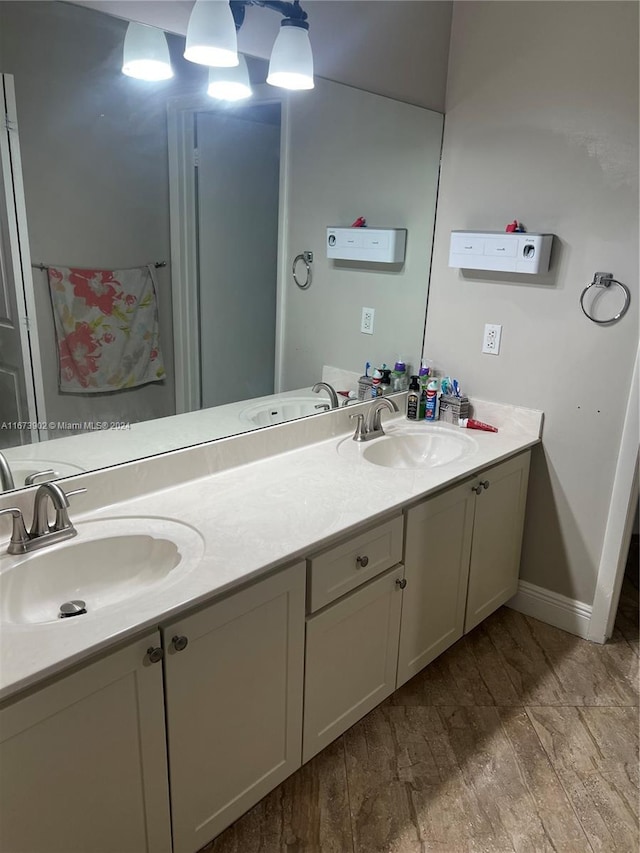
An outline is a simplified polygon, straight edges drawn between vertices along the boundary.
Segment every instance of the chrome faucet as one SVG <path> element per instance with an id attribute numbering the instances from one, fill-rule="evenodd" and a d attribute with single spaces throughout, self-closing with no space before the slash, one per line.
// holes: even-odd
<path id="1" fill-rule="evenodd" d="M 31 529 L 27 532 L 21 510 L 17 508 L 0 509 L 0 515 L 11 514 L 13 519 L 13 526 L 11 538 L 7 550 L 8 555 L 23 554 L 75 536 L 77 531 L 69 519 L 67 510 L 69 506 L 68 496 L 87 491 L 82 488 L 65 493 L 57 483 L 49 482 L 40 486 L 35 494 L 32 525 Z M 53 525 L 49 525 L 48 512 L 49 500 L 55 509 L 55 519 Z"/>
<path id="2" fill-rule="evenodd" d="M 368 411 L 366 421 L 364 414 L 359 413 L 350 415 L 350 419 L 356 419 L 357 423 L 355 432 L 353 436 L 353 441 L 363 442 L 385 434 L 381 422 L 381 413 L 384 408 L 392 412 L 398 412 L 399 410 L 394 400 L 389 398 L 381 398 L 371 405 Z"/>
<path id="3" fill-rule="evenodd" d="M 321 389 L 326 390 L 329 395 L 331 404 L 331 408 L 334 409 L 339 407 L 339 403 L 337 394 L 335 390 L 329 383 L 323 382 L 317 382 L 312 388 L 312 392 L 319 393 Z"/>
<path id="4" fill-rule="evenodd" d="M 5 456 L 0 451 L 0 491 L 7 491 L 15 489 L 15 484 L 9 464 Z"/>

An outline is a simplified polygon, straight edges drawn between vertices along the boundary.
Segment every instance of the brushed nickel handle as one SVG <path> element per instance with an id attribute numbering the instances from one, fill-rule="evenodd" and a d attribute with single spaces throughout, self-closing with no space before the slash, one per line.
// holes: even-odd
<path id="1" fill-rule="evenodd" d="M 368 565 L 369 561 L 369 560 L 368 556 L 364 555 L 365 556 L 357 556 L 356 558 L 356 562 L 358 565 L 358 567 L 364 568 Z"/>
<path id="2" fill-rule="evenodd" d="M 404 589 L 407 585 L 407 580 L 404 578 L 397 578 L 395 582 L 397 586 L 401 589 Z"/>
<path id="3" fill-rule="evenodd" d="M 179 636 L 177 635 L 172 638 L 171 643 L 175 651 L 179 652 L 183 650 L 187 647 L 188 643 L 188 638 L 185 636 Z"/>
<path id="4" fill-rule="evenodd" d="M 147 655 L 151 663 L 156 663 L 162 660 L 164 656 L 164 650 L 160 647 L 149 647 L 147 650 Z"/>

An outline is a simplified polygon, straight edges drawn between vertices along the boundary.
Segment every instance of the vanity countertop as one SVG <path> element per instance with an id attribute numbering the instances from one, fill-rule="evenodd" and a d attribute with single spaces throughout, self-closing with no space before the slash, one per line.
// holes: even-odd
<path id="1" fill-rule="evenodd" d="M 393 469 L 339 456 L 338 443 L 350 440 L 351 429 L 346 433 L 347 416 L 342 412 L 334 418 L 341 432 L 328 438 L 134 497 L 82 515 L 71 513 L 79 529 L 78 538 L 50 547 L 51 551 L 81 542 L 83 523 L 90 520 L 138 517 L 142 533 L 145 518 L 173 519 L 193 527 L 204 539 L 204 553 L 197 568 L 171 584 L 120 605 L 88 613 L 73 619 L 31 624 L 4 622 L 0 625 L 0 699 L 4 699 L 113 645 L 178 617 L 189 609 L 209 601 L 269 571 L 316 552 L 363 525 L 401 511 L 403 507 L 532 446 L 540 441 L 542 413 L 495 404 L 484 404 L 476 409 L 476 416 L 499 426 L 499 433 L 464 431 L 477 445 L 468 456 L 439 467 L 423 469 Z M 206 453 L 206 445 L 148 460 L 148 464 L 162 465 L 166 481 L 173 481 L 172 472 L 184 466 L 185 454 Z M 284 430 L 304 429 L 304 421 L 252 433 L 253 441 L 267 442 L 269 434 L 282 440 Z M 107 471 L 85 476 L 95 492 L 114 475 Z M 391 430 L 407 421 L 399 415 L 385 421 Z M 0 556 L 0 572 L 6 571 L 11 558 Z M 330 423 L 332 412 L 322 418 L 304 420 Z M 442 425 L 438 428 L 460 432 L 458 427 Z M 106 501 L 110 491 L 105 484 Z"/>

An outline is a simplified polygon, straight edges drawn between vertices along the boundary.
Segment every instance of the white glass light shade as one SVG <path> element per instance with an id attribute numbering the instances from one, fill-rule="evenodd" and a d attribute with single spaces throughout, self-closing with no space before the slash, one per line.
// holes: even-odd
<path id="1" fill-rule="evenodd" d="M 245 57 L 239 54 L 239 66 L 231 68 L 209 68 L 209 82 L 207 92 L 210 97 L 228 101 L 236 101 L 249 98 L 252 94 Z"/>
<path id="2" fill-rule="evenodd" d="M 229 4 L 226 0 L 196 0 L 188 24 L 184 57 L 191 62 L 216 67 L 233 67 L 238 65 L 239 61 L 237 53 L 237 37 L 235 24 Z"/>
<path id="3" fill-rule="evenodd" d="M 173 77 L 173 72 L 170 62 L 169 51 L 164 31 L 157 28 L 134 22 L 130 22 L 127 29 L 124 42 L 122 71 L 125 75 L 139 79 L 154 81 L 165 80 Z"/>
<path id="4" fill-rule="evenodd" d="M 267 79 L 268 84 L 291 90 L 302 90 L 314 88 L 313 73 L 313 58 L 307 29 L 299 26 L 292 25 L 285 19 L 282 24 L 272 51 Z"/>

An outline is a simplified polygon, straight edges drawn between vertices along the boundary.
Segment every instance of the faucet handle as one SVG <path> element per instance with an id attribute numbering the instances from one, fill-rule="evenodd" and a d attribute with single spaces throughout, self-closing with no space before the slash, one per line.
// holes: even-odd
<path id="1" fill-rule="evenodd" d="M 22 513 L 19 508 L 14 507 L 10 508 L 0 509 L 0 516 L 7 514 L 11 514 L 13 518 L 13 522 L 12 533 L 7 553 L 12 554 L 18 554 L 26 552 L 26 544 L 29 540 L 29 536 L 26 529 Z"/>
<path id="2" fill-rule="evenodd" d="M 26 476 L 24 484 L 26 486 L 30 486 L 35 484 L 37 480 L 43 477 L 47 477 L 54 478 L 60 476 L 52 469 L 46 469 L 46 470 L 35 472 Z"/>
<path id="3" fill-rule="evenodd" d="M 73 527 L 68 515 L 67 509 L 69 506 L 69 498 L 75 495 L 87 492 L 86 488 L 82 487 L 66 492 L 61 488 L 60 491 L 67 501 L 64 505 L 55 504 L 55 521 L 53 527 L 54 531 L 71 527 Z"/>
<path id="4" fill-rule="evenodd" d="M 366 434 L 365 421 L 364 414 L 360 413 L 355 414 L 350 414 L 350 419 L 356 419 L 357 423 L 354 435 L 352 440 L 360 442 L 366 440 Z"/>

